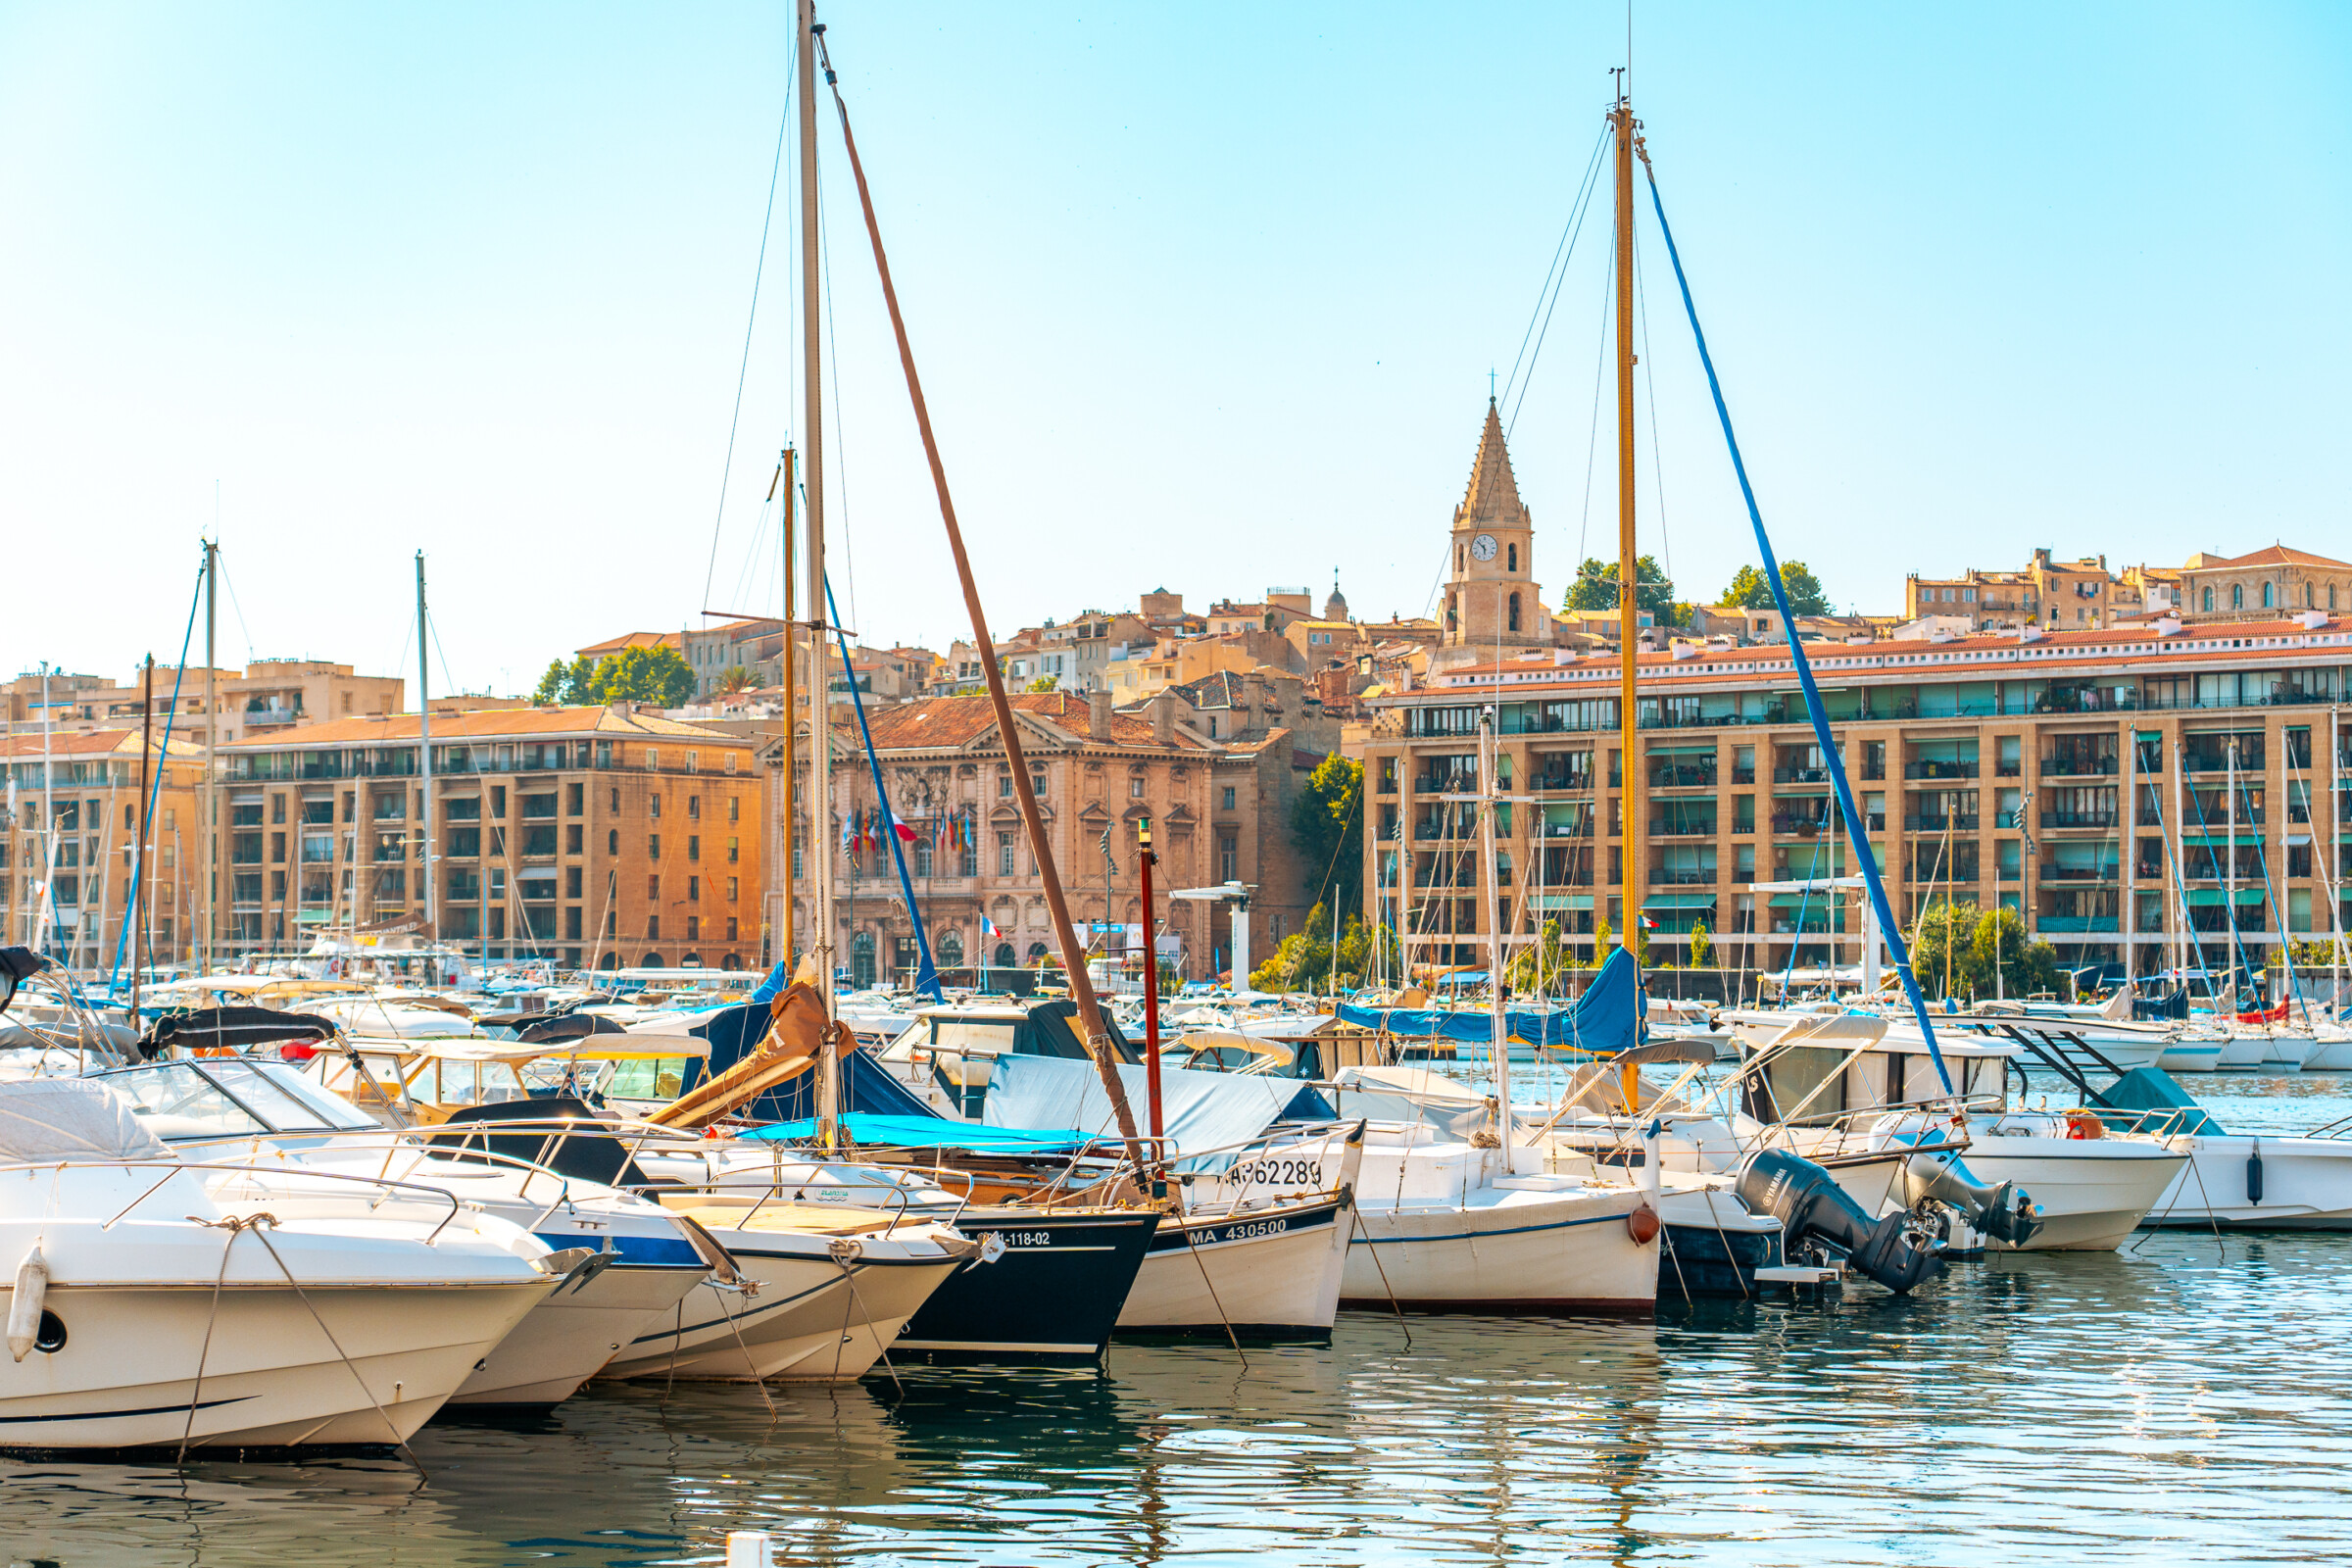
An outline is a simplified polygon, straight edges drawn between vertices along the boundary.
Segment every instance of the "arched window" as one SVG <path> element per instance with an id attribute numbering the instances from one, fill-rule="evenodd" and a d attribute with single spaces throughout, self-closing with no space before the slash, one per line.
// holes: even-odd
<path id="1" fill-rule="evenodd" d="M 641 960 L 641 967 L 656 968 L 663 966 L 662 956 L 657 953 L 647 953 Z"/>
<path id="2" fill-rule="evenodd" d="M 722 956 L 719 967 L 723 970 L 732 971 L 742 970 L 743 965 L 741 956 L 734 953 L 728 953 Z"/>
<path id="3" fill-rule="evenodd" d="M 1515 574 L 1519 568 L 1519 560 L 1517 547 L 1515 543 L 1507 546 L 1507 569 Z"/>
<path id="4" fill-rule="evenodd" d="M 1005 968 L 1015 967 L 1017 961 L 1015 950 L 1010 942 L 999 944 L 993 956 L 993 963 L 995 967 Z"/>
<path id="5" fill-rule="evenodd" d="M 702 961 L 698 953 L 689 952 L 682 956 L 680 963 L 681 967 L 702 967 Z"/>
<path id="6" fill-rule="evenodd" d="M 950 931 L 943 934 L 940 942 L 938 957 L 940 967 L 952 969 L 962 967 L 964 960 L 963 941 L 959 932 Z"/>
<path id="7" fill-rule="evenodd" d="M 875 942 L 871 932 L 861 931 L 854 935 L 851 947 L 851 981 L 854 989 L 864 990 L 875 984 Z"/>
<path id="8" fill-rule="evenodd" d="M 2315 586 L 2307 581 L 2304 586 L 2304 593 L 2305 609 L 2315 608 Z"/>
<path id="9" fill-rule="evenodd" d="M 2204 612 L 2211 612 L 2214 609 L 2214 594 L 2212 589 L 2209 585 L 2202 592 L 2202 609 Z"/>
<path id="10" fill-rule="evenodd" d="M 1508 631 L 1515 633 L 1521 629 L 1521 612 L 1520 596 L 1514 592 L 1508 598 Z"/>
<path id="11" fill-rule="evenodd" d="M 598 964 L 599 969 L 608 971 L 616 970 L 620 967 L 620 960 L 617 952 L 604 954 Z"/>
<path id="12" fill-rule="evenodd" d="M 1051 950 L 1045 942 L 1032 942 L 1028 950 L 1028 961 L 1033 964 L 1050 956 Z"/>
<path id="13" fill-rule="evenodd" d="M 2235 610 L 2243 609 L 2243 584 L 2232 584 L 2230 590 L 2231 604 L 2230 609 Z"/>
<path id="14" fill-rule="evenodd" d="M 2331 583 L 2328 589 L 2328 608 L 2331 612 L 2338 608 L 2337 591 L 2337 586 Z"/>
<path id="15" fill-rule="evenodd" d="M 2262 608 L 2267 609 L 2274 608 L 2274 584 L 2266 581 L 2262 586 L 2261 594 L 2262 602 Z"/>

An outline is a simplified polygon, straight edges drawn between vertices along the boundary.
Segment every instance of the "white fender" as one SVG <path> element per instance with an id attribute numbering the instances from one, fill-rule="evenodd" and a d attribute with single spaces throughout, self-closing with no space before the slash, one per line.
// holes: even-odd
<path id="1" fill-rule="evenodd" d="M 16 1275 L 7 1324 L 7 1344 L 14 1360 L 22 1363 L 34 1347 L 44 1309 L 49 1274 L 41 1249 L 37 1243 L 21 1263 Z"/>

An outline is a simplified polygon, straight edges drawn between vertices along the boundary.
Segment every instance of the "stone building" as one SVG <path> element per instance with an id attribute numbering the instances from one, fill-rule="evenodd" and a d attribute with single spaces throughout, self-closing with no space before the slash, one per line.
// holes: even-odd
<path id="1" fill-rule="evenodd" d="M 1453 512 L 1449 572 L 1443 595 L 1440 663 L 1473 661 L 1495 651 L 1553 645 L 1552 619 L 1534 572 L 1532 511 L 1521 500 L 1510 465 L 1499 413 L 1491 399 L 1464 500 Z"/>
<path id="2" fill-rule="evenodd" d="M 221 748 L 221 889 L 217 949 L 228 956 L 305 950 L 316 932 L 401 922 L 494 960 L 545 956 L 570 968 L 688 965 L 742 969 L 760 960 L 763 783 L 750 739 L 673 721 L 627 705 L 440 713 L 432 717 L 434 847 L 427 859 L 416 713 L 339 719 L 285 736 L 253 737 Z M 427 875 L 437 884 L 438 928 L 425 924 Z"/>
<path id="3" fill-rule="evenodd" d="M 133 962 L 134 949 L 122 939 L 122 918 L 130 904 L 139 812 L 141 731 L 131 727 L 36 734 L 0 737 L 0 769 L 9 805 L 0 810 L 0 883 L 5 885 L 5 907 L 0 909 L 0 942 L 35 946 L 81 971 L 112 969 L 120 946 L 124 966 Z M 197 748 L 174 738 L 167 754 L 159 729 L 150 752 L 148 781 L 156 796 L 142 897 L 151 961 L 162 965 L 186 958 L 202 853 L 198 800 L 201 769 Z"/>
<path id="4" fill-rule="evenodd" d="M 2189 621 L 2284 618 L 2315 611 L 2331 614 L 2341 610 L 2352 611 L 2352 564 L 2277 544 L 2245 555 L 2225 558 L 2203 553 L 2191 557 L 2181 571 L 2180 618 Z"/>

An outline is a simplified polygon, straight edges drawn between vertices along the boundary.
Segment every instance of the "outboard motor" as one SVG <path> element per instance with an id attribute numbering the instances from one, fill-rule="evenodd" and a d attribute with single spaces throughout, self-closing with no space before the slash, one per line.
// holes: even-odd
<path id="1" fill-rule="evenodd" d="M 1736 1194 L 1752 1211 L 1778 1216 L 1789 1243 L 1814 1237 L 1846 1253 L 1849 1265 L 1896 1295 L 1904 1294 L 1940 1270 L 1942 1260 L 1932 1250 L 1915 1246 L 1907 1232 L 1910 1215 L 1902 1211 L 1875 1221 L 1839 1187 L 1830 1170 L 1784 1150 L 1774 1149 L 1757 1153 L 1740 1173 Z"/>
<path id="2" fill-rule="evenodd" d="M 2031 1196 L 2009 1181 L 1988 1188 L 1968 1180 L 1957 1157 L 1924 1152 L 1912 1154 L 1905 1167 L 1906 1200 L 1914 1206 L 1931 1198 L 1958 1211 L 1979 1231 L 2008 1245 L 2021 1247 L 2042 1228 L 2042 1220 L 2034 1213 Z"/>

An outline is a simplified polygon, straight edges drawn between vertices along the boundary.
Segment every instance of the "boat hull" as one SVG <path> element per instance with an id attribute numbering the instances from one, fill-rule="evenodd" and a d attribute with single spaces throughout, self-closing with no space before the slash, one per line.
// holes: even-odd
<path id="1" fill-rule="evenodd" d="M 20 1363 L 0 1358 L 0 1446 L 38 1448 L 129 1448 L 173 1446 L 220 1447 L 375 1445 L 407 1441 L 547 1294 L 548 1281 L 430 1286 L 335 1284 L 309 1280 L 299 1293 L 287 1285 L 227 1284 L 216 1301 L 209 1282 L 158 1286 L 51 1284 L 46 1308 L 66 1330 L 56 1351 L 36 1350 Z"/>
<path id="2" fill-rule="evenodd" d="M 951 1276 L 908 1321 L 893 1351 L 931 1361 L 1090 1362 L 1102 1357 L 1137 1279 L 1161 1216 L 1149 1210 L 1057 1210 L 1000 1206 L 964 1208 L 955 1218 L 957 1231 L 981 1245 L 983 1253 Z M 987 1262 L 992 1236 L 1004 1250 Z"/>
<path id="3" fill-rule="evenodd" d="M 1987 1136 L 1975 1139 L 1966 1150 L 1966 1164 L 1978 1181 L 1990 1185 L 2011 1181 L 2031 1197 L 2042 1226 L 2022 1249 L 1988 1238 L 1984 1245 L 1990 1250 L 2112 1250 L 2130 1236 L 2187 1163 L 2187 1153 L 2160 1144 L 2114 1138 L 2091 1139 Z"/>
<path id="4" fill-rule="evenodd" d="M 709 1272 L 700 1266 L 613 1264 L 581 1281 L 566 1280 L 526 1315 L 449 1399 L 452 1405 L 551 1405 L 568 1397 L 619 1353 L 649 1320 L 665 1320 Z"/>
<path id="5" fill-rule="evenodd" d="M 2189 1161 L 2141 1222 L 2147 1228 L 2184 1227 L 2270 1231 L 2352 1231 L 2352 1140 L 2198 1135 L 2173 1141 L 2189 1147 Z M 2249 1161 L 2260 1159 L 2259 1195 Z"/>
<path id="6" fill-rule="evenodd" d="M 1544 1190 L 1544 1178 L 1508 1178 L 1470 1192 L 1467 1201 L 1363 1205 L 1344 1279 L 1343 1305 L 1421 1311 L 1649 1313 L 1655 1307 L 1662 1248 L 1635 1241 L 1629 1218 L 1648 1198 L 1637 1189 Z"/>
<path id="7" fill-rule="evenodd" d="M 1777 1219 L 1752 1213 L 1728 1190 L 1710 1189 L 1691 1192 L 1665 1191 L 1654 1200 L 1664 1225 L 1657 1276 L 1659 1298 L 1688 1300 L 1711 1297 L 1752 1298 L 1760 1293 L 1754 1270 L 1784 1264 L 1784 1232 Z"/>
<path id="8" fill-rule="evenodd" d="M 1353 1207 L 1347 1196 L 1331 1195 L 1225 1216 L 1196 1215 L 1162 1220 L 1116 1320 L 1121 1334 L 1203 1334 L 1317 1340 L 1329 1337 L 1338 1310 Z"/>

